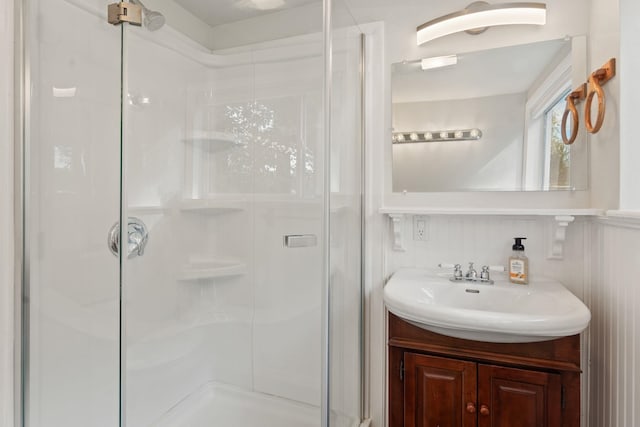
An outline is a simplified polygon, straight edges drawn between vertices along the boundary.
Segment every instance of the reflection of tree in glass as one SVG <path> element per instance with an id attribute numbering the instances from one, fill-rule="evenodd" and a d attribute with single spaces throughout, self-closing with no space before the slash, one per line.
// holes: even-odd
<path id="1" fill-rule="evenodd" d="M 300 142 L 300 111 L 294 110 L 295 114 L 285 114 L 291 109 L 291 105 L 301 105 L 290 99 L 282 99 L 284 105 L 278 105 L 278 100 L 273 100 L 271 105 L 255 101 L 240 105 L 226 105 L 225 116 L 229 121 L 229 131 L 240 141 L 244 144 L 244 149 L 231 151 L 227 158 L 227 166 L 231 171 L 250 175 L 253 164 L 256 177 L 254 192 L 282 192 L 297 193 L 298 185 L 296 178 L 299 164 L 298 153 Z M 313 153 L 304 146 L 304 173 L 313 173 Z"/>
<path id="2" fill-rule="evenodd" d="M 550 152 L 550 171 L 549 184 L 551 188 L 566 188 L 570 186 L 570 147 L 564 144 L 561 135 L 561 130 L 562 116 L 564 112 L 565 106 L 563 102 L 558 102 L 549 112 L 551 119 Z"/>

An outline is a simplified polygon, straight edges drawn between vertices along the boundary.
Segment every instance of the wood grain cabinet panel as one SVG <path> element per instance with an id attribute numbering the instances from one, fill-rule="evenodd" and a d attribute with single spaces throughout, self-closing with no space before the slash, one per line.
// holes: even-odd
<path id="1" fill-rule="evenodd" d="M 404 427 L 446 427 L 451 426 L 476 427 L 476 389 L 477 367 L 476 363 L 410 353 L 405 353 L 404 364 L 405 387 L 404 422 Z"/>
<path id="2" fill-rule="evenodd" d="M 488 365 L 480 365 L 478 369 L 478 400 L 480 407 L 480 413 L 478 419 L 478 427 L 560 427 L 562 398 L 561 393 L 561 376 L 556 374 Z"/>
<path id="3" fill-rule="evenodd" d="M 448 337 L 419 328 L 389 314 L 389 427 L 580 427 L 580 340 L 578 335 L 538 343 L 504 344 L 480 342 Z"/>

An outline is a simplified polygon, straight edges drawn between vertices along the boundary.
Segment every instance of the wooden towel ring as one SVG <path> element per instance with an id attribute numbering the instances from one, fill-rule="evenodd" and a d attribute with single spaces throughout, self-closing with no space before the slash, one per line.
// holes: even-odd
<path id="1" fill-rule="evenodd" d="M 561 130 L 561 134 L 564 145 L 570 145 L 574 143 L 577 137 L 579 128 L 579 115 L 575 104 L 576 100 L 579 101 L 584 100 L 586 95 L 586 84 L 583 84 L 580 88 L 573 91 L 566 98 L 566 108 L 562 117 Z M 572 127 L 570 135 L 567 135 L 566 126 L 569 115 L 572 117 Z"/>
<path id="2" fill-rule="evenodd" d="M 606 110 L 606 104 L 605 93 L 602 87 L 608 81 L 615 76 L 615 58 L 607 62 L 603 67 L 592 73 L 589 79 L 589 89 L 586 100 L 585 107 L 585 125 L 588 132 L 593 134 L 598 132 L 601 128 L 603 124 Z M 591 114 L 593 99 L 597 94 L 598 100 L 598 112 L 595 124 L 593 124 Z"/>

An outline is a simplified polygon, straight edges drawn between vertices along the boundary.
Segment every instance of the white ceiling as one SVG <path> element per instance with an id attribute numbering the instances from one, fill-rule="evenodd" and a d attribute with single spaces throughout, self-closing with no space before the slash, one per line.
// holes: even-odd
<path id="1" fill-rule="evenodd" d="M 217 26 L 222 24 L 235 22 L 279 11 L 298 7 L 313 3 L 318 3 L 323 0 L 173 0 L 206 23 L 211 26 Z"/>

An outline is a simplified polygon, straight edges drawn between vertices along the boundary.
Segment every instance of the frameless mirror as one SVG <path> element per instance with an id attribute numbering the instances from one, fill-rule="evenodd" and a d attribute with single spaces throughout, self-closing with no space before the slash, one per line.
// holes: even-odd
<path id="1" fill-rule="evenodd" d="M 583 36 L 493 49 L 443 57 L 392 64 L 392 108 L 393 192 L 584 190 L 588 183 L 588 153 L 585 131 L 581 128 L 573 145 L 564 145 L 561 135 L 561 124 L 568 93 L 583 81 L 586 64 Z M 566 128 L 571 129 L 570 116 Z"/>

